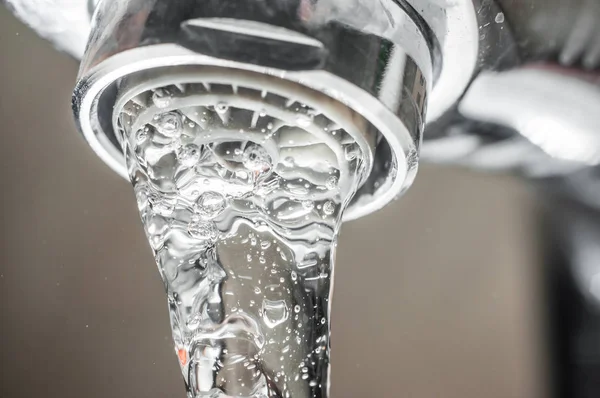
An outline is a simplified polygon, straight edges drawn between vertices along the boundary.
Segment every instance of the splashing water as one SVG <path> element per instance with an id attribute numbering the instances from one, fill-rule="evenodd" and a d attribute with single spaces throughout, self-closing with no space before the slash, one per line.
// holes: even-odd
<path id="1" fill-rule="evenodd" d="M 128 166 L 146 233 L 166 287 L 175 347 L 190 398 L 244 397 L 253 398 L 279 397 L 284 398 L 327 397 L 329 385 L 329 338 L 330 300 L 336 239 L 344 208 L 356 190 L 364 168 L 364 160 L 353 139 L 341 129 L 317 127 L 327 119 L 307 106 L 288 101 L 286 111 L 291 117 L 275 118 L 258 109 L 248 109 L 223 101 L 210 105 L 176 107 L 177 100 L 166 95 L 177 88 L 162 88 L 140 95 L 129 103 L 119 119 Z M 202 89 L 188 84 L 186 93 Z M 353 150 L 354 156 L 348 161 L 348 150 Z"/>

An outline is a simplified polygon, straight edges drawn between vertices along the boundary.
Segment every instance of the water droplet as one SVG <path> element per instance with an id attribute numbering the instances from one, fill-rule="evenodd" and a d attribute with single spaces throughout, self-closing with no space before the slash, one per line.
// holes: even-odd
<path id="1" fill-rule="evenodd" d="M 300 305 L 296 305 L 294 308 L 295 313 L 299 313 L 301 310 L 301 309 Z"/>
<path id="2" fill-rule="evenodd" d="M 297 279 L 297 273 L 294 271 L 292 271 L 291 274 L 291 279 L 294 281 L 298 280 Z"/>
<path id="3" fill-rule="evenodd" d="M 193 144 L 189 144 L 180 148 L 177 154 L 178 159 L 183 166 L 188 167 L 193 167 L 199 161 L 200 157 L 200 149 L 197 145 Z"/>
<path id="4" fill-rule="evenodd" d="M 321 324 L 325 324 L 326 323 L 326 319 L 324 318 L 321 319 Z"/>
<path id="5" fill-rule="evenodd" d="M 155 106 L 162 109 L 168 107 L 171 103 L 171 94 L 167 91 L 163 89 L 158 89 L 160 90 L 155 91 L 152 96 L 152 100 Z"/>
<path id="6" fill-rule="evenodd" d="M 255 287 L 254 291 L 256 295 L 257 294 L 261 294 L 261 289 L 259 287 Z"/>
<path id="7" fill-rule="evenodd" d="M 334 176 L 330 176 L 326 181 L 325 186 L 328 188 L 326 189 L 332 190 L 338 187 L 338 178 Z"/>
<path id="8" fill-rule="evenodd" d="M 499 24 L 504 22 L 505 21 L 505 17 L 504 13 L 501 12 L 497 14 L 495 18 L 495 22 Z"/>
<path id="9" fill-rule="evenodd" d="M 216 217 L 223 212 L 226 206 L 226 199 L 221 193 L 208 191 L 204 193 L 199 197 L 194 206 L 194 213 L 204 219 L 211 219 Z"/>
<path id="10" fill-rule="evenodd" d="M 261 244 L 261 248 L 264 250 L 268 249 L 271 245 L 271 242 L 269 241 L 262 241 Z"/>
<path id="11" fill-rule="evenodd" d="M 303 208 L 307 210 L 313 210 L 314 208 L 314 202 L 310 200 L 306 200 L 302 202 L 302 204 Z"/>
<path id="12" fill-rule="evenodd" d="M 259 257 L 259 261 L 261 264 L 265 264 L 266 263 L 266 259 L 262 256 Z"/>
<path id="13" fill-rule="evenodd" d="M 149 138 L 149 129 L 146 127 L 138 130 L 135 137 L 136 141 L 137 144 L 141 144 Z"/>
<path id="14" fill-rule="evenodd" d="M 148 199 L 148 195 L 146 190 L 144 189 L 138 189 L 140 190 L 136 190 L 136 198 L 138 206 L 141 210 L 145 208 L 147 204 Z"/>
<path id="15" fill-rule="evenodd" d="M 255 144 L 249 144 L 244 151 L 242 158 L 243 165 L 248 169 L 255 172 L 266 172 L 272 168 L 272 161 L 271 157 L 268 153 L 265 148 L 259 145 Z"/>
<path id="16" fill-rule="evenodd" d="M 252 256 L 249 254 L 248 253 L 246 257 L 248 262 L 251 262 L 252 260 Z"/>
<path id="17" fill-rule="evenodd" d="M 219 102 L 215 107 L 215 111 L 218 113 L 222 114 L 228 111 L 229 110 L 229 106 L 227 103 L 223 102 Z"/>
<path id="18" fill-rule="evenodd" d="M 323 206 L 323 210 L 324 214 L 328 215 L 332 215 L 335 211 L 335 206 L 333 202 L 331 201 L 327 201 Z"/>
<path id="19" fill-rule="evenodd" d="M 273 328 L 283 323 L 288 319 L 289 313 L 286 303 L 282 300 L 278 300 L 272 301 L 273 300 L 264 299 L 262 304 L 263 320 L 266 325 L 270 328 Z"/>
<path id="20" fill-rule="evenodd" d="M 151 205 L 154 212 L 160 215 L 165 217 L 169 217 L 173 215 L 176 206 L 177 200 L 163 197 L 153 196 L 149 198 L 149 200 Z"/>
<path id="21" fill-rule="evenodd" d="M 219 232 L 214 222 L 206 221 L 194 221 L 188 225 L 188 231 L 193 238 L 211 241 L 215 241 L 218 237 Z"/>
<path id="22" fill-rule="evenodd" d="M 158 132 L 165 136 L 169 138 L 177 138 L 182 134 L 183 126 L 182 116 L 177 112 L 168 112 L 160 115 L 156 118 L 155 122 Z"/>
<path id="23" fill-rule="evenodd" d="M 359 150 L 357 146 L 353 144 L 349 145 L 344 148 L 345 158 L 347 161 L 351 161 L 355 160 L 358 156 L 358 152 Z"/>

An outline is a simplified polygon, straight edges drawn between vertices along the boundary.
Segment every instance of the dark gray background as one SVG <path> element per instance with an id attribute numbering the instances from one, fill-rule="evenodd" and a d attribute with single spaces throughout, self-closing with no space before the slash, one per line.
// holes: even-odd
<path id="1" fill-rule="evenodd" d="M 74 129 L 70 111 L 70 98 L 78 64 L 37 38 L 0 6 L 0 175 L 2 187 L 0 214 L 0 398 L 184 397 L 183 385 L 170 339 L 165 297 L 160 279 L 141 228 L 130 187 L 99 161 Z M 544 398 L 545 360 L 541 340 L 541 304 L 538 281 L 541 270 L 538 252 L 536 207 L 527 189 L 512 178 L 424 166 L 410 194 L 379 213 L 344 226 L 339 249 L 333 322 L 333 398 L 408 397 L 479 398 Z"/>

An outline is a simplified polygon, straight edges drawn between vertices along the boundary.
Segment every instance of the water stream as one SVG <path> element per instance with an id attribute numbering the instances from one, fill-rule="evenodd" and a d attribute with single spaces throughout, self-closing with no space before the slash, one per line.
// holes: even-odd
<path id="1" fill-rule="evenodd" d="M 329 390 L 330 314 L 336 241 L 343 211 L 355 191 L 364 172 L 363 154 L 353 138 L 336 124 L 305 104 L 286 99 L 281 116 L 275 116 L 248 102 L 239 103 L 223 94 L 223 100 L 209 104 L 190 101 L 173 101 L 174 93 L 189 99 L 191 93 L 201 94 L 214 93 L 218 89 L 205 85 L 179 85 L 149 90 L 130 100 L 119 117 L 128 167 L 145 230 L 166 288 L 175 349 L 190 398 L 244 397 L 253 398 L 326 398 Z M 263 93 L 261 102 L 276 102 L 278 98 L 266 98 Z"/>

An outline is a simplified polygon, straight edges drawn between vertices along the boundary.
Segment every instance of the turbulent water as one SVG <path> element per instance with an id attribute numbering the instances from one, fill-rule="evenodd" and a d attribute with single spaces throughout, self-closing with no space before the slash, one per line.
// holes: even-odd
<path id="1" fill-rule="evenodd" d="M 123 134 L 123 144 L 144 227 L 166 288 L 175 349 L 190 397 L 323 398 L 328 396 L 329 380 L 330 301 L 336 240 L 343 210 L 356 189 L 364 166 L 363 156 L 358 146 L 346 132 L 308 106 L 287 99 L 283 107 L 288 117 L 274 118 L 259 108 L 247 109 L 226 100 L 210 105 L 178 104 L 173 94 L 207 93 L 209 86 L 163 87 L 141 94 L 128 103 L 119 119 Z"/>

